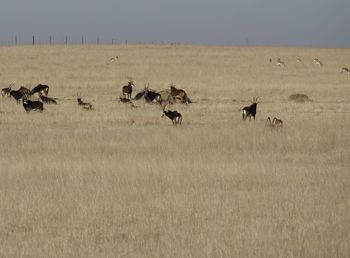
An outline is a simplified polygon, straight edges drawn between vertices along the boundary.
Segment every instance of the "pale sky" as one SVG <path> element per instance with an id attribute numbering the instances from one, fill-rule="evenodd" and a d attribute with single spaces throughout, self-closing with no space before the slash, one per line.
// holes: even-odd
<path id="1" fill-rule="evenodd" d="M 199 0 L 129 0 L 125 1 L 115 0 L 58 0 L 54 1 L 46 0 L 0 0 L 0 41 L 5 42 L 13 39 L 15 35 L 24 40 L 33 35 L 44 38 L 51 35 L 60 40 L 67 35 L 78 40 L 83 35 L 92 39 L 99 37 L 101 41 L 110 42 L 112 38 L 120 42 L 127 40 L 131 42 L 176 42 L 188 44 L 257 45 L 299 46 L 326 47 L 350 47 L 350 0 Z"/>

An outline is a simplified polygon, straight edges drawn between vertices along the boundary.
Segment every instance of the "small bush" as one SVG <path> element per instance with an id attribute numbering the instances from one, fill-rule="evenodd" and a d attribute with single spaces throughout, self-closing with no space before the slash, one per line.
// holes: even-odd
<path id="1" fill-rule="evenodd" d="M 311 100 L 307 95 L 298 93 L 297 94 L 293 94 L 289 96 L 288 100 L 291 101 L 302 103 L 305 102 L 310 102 Z"/>

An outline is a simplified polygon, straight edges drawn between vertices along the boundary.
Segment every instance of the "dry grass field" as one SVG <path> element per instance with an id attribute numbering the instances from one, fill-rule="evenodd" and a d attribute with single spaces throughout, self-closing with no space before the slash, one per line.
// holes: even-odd
<path id="1" fill-rule="evenodd" d="M 350 76 L 340 72 L 343 66 L 350 66 L 350 49 L 258 48 L 191 46 L 117 45 L 111 46 L 29 46 L 0 48 L 0 86 L 5 87 L 13 81 L 16 89 L 23 85 L 30 88 L 42 83 L 50 85 L 49 96 L 58 98 L 59 105 L 46 105 L 43 113 L 25 113 L 23 107 L 10 98 L 0 98 L 0 258 L 17 257 L 350 257 Z M 188 106 L 180 104 L 168 107 L 183 114 L 183 126 L 173 127 L 169 119 L 161 118 L 162 110 L 159 106 L 137 101 L 139 108 L 133 109 L 116 101 L 129 76 L 136 84 L 135 92 L 142 90 L 146 82 L 155 90 L 167 89 L 172 82 L 185 90 L 194 103 Z M 240 111 L 255 95 L 260 97 L 256 120 L 242 122 Z M 264 127 L 267 116 L 282 118 L 285 126 L 280 130 L 272 130 Z M 92 102 L 94 111 L 84 111 L 78 108 L 75 95 L 81 93 L 83 100 Z M 289 101 L 288 96 L 298 93 L 307 94 L 312 101 L 303 103 Z M 284 60 L 286 68 L 269 62 L 269 58 Z M 317 57 L 325 64 L 321 68 L 311 61 Z M 119 55 L 117 62 L 107 62 L 110 58 Z"/>

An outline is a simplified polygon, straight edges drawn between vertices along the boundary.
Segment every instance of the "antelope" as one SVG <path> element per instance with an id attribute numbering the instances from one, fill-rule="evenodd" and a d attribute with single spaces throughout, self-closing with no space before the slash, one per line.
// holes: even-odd
<path id="1" fill-rule="evenodd" d="M 11 90 L 10 92 L 10 96 L 14 98 L 17 102 L 19 104 L 21 99 L 27 96 L 21 91 L 19 90 Z"/>
<path id="2" fill-rule="evenodd" d="M 41 92 L 41 93 L 46 95 L 47 96 L 49 91 L 49 87 L 48 85 L 44 85 L 40 84 L 38 85 L 31 90 L 31 94 L 33 95 L 33 94 Z"/>
<path id="3" fill-rule="evenodd" d="M 122 89 L 122 95 L 125 96 L 127 97 L 125 98 L 131 99 L 132 92 L 133 88 L 132 90 L 133 85 L 135 88 L 135 86 L 132 80 L 129 80 L 128 83 L 128 85 L 123 86 Z"/>
<path id="4" fill-rule="evenodd" d="M 279 57 L 276 62 L 276 66 L 277 65 L 281 67 L 285 67 L 285 64 Z"/>
<path id="5" fill-rule="evenodd" d="M 313 61 L 316 65 L 321 66 L 323 66 L 323 64 L 319 59 L 315 58 L 314 57 Z"/>
<path id="6" fill-rule="evenodd" d="M 22 86 L 21 86 L 19 90 L 17 90 L 23 93 L 23 94 L 27 96 L 31 96 L 32 94 L 30 89 L 29 91 L 29 89 Z"/>
<path id="7" fill-rule="evenodd" d="M 350 75 L 350 72 L 348 68 L 344 67 L 343 67 L 341 71 L 343 73 L 347 73 L 345 74 Z"/>
<path id="8" fill-rule="evenodd" d="M 6 97 L 5 96 L 9 97 L 11 96 L 10 93 L 12 89 L 11 89 L 13 85 L 14 84 L 10 84 L 7 88 L 3 88 L 1 91 L 1 93 L 2 97 Z"/>
<path id="9" fill-rule="evenodd" d="M 180 100 L 184 103 L 189 104 L 190 102 L 189 98 L 188 98 L 186 93 L 185 91 L 181 89 L 178 89 L 174 86 L 176 85 L 171 85 L 170 88 L 171 91 L 170 92 L 171 96 L 175 99 L 179 99 Z"/>
<path id="10" fill-rule="evenodd" d="M 145 90 L 144 97 L 147 102 L 151 102 L 160 104 L 160 106 L 162 102 L 162 98 L 160 94 L 156 92 L 151 90 L 151 92 L 148 87 L 149 86 L 145 87 Z"/>
<path id="11" fill-rule="evenodd" d="M 92 105 L 90 103 L 84 102 L 81 100 L 81 96 L 79 94 L 77 97 L 78 106 L 79 106 L 84 110 L 93 110 Z"/>
<path id="12" fill-rule="evenodd" d="M 42 112 L 44 110 L 43 103 L 40 101 L 34 101 L 28 100 L 26 97 L 22 99 L 24 110 L 28 113 L 33 110 L 36 111 Z"/>
<path id="13" fill-rule="evenodd" d="M 283 126 L 283 121 L 275 117 L 274 118 L 272 121 L 272 123 L 270 117 L 268 117 L 265 124 L 266 124 L 266 126 L 273 128 L 282 128 Z"/>
<path id="14" fill-rule="evenodd" d="M 115 56 L 115 57 L 110 58 L 109 62 L 113 62 L 118 61 L 116 60 L 120 57 L 119 56 Z"/>
<path id="15" fill-rule="evenodd" d="M 169 111 L 171 110 L 166 111 L 165 108 L 167 106 L 164 106 L 163 109 L 163 113 L 161 117 L 167 116 L 170 120 L 172 120 L 173 125 L 176 126 L 179 124 L 181 125 L 182 121 L 182 115 L 175 110 L 176 111 Z"/>
<path id="16" fill-rule="evenodd" d="M 57 104 L 57 101 L 54 99 L 43 95 L 41 94 L 43 93 L 39 92 L 39 96 L 42 102 L 48 104 Z"/>
<path id="17" fill-rule="evenodd" d="M 244 107 L 241 111 L 242 113 L 242 120 L 246 120 L 248 116 L 249 118 L 249 122 L 252 116 L 254 119 L 255 120 L 257 105 L 259 103 L 258 101 L 258 97 L 253 97 L 252 105 Z"/>
<path id="18" fill-rule="evenodd" d="M 302 62 L 301 58 L 297 57 L 296 60 L 299 64 L 300 63 Z"/>

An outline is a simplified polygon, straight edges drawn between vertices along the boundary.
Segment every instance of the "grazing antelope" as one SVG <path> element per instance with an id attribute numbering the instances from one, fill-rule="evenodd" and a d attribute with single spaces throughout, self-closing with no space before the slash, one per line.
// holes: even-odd
<path id="1" fill-rule="evenodd" d="M 182 103 L 186 103 L 187 104 L 191 103 L 190 99 L 188 98 L 186 93 L 185 91 L 181 89 L 178 89 L 174 86 L 176 85 L 171 85 L 170 88 L 171 91 L 170 92 L 171 96 L 175 99 L 179 99 Z"/>
<path id="2" fill-rule="evenodd" d="M 271 120 L 269 116 L 266 121 L 266 126 L 273 128 L 282 128 L 283 126 L 283 121 L 275 117 L 274 118 L 271 122 Z"/>
<path id="3" fill-rule="evenodd" d="M 26 97 L 22 99 L 24 110 L 28 113 L 33 110 L 33 111 L 37 111 L 42 112 L 44 110 L 43 103 L 40 101 L 34 101 L 28 100 Z"/>
<path id="4" fill-rule="evenodd" d="M 44 85 L 40 84 L 38 85 L 31 90 L 31 94 L 33 95 L 33 94 L 41 92 L 41 93 L 46 95 L 47 96 L 49 91 L 49 87 L 48 85 Z"/>
<path id="5" fill-rule="evenodd" d="M 81 100 L 81 96 L 79 94 L 77 97 L 78 106 L 79 106 L 84 110 L 93 110 L 93 108 L 91 104 L 86 102 L 84 102 Z"/>
<path id="6" fill-rule="evenodd" d="M 253 97 L 252 105 L 244 107 L 241 111 L 242 113 L 242 120 L 246 120 L 248 116 L 249 118 L 249 122 L 252 116 L 254 119 L 255 120 L 257 105 L 259 103 L 258 101 L 258 97 Z"/>
<path id="7" fill-rule="evenodd" d="M 285 67 L 285 64 L 279 57 L 276 62 L 276 66 L 277 65 L 281 67 Z"/>
<path id="8" fill-rule="evenodd" d="M 323 64 L 319 59 L 315 58 L 313 60 L 314 64 L 318 65 L 319 66 L 323 66 Z"/>
<path id="9" fill-rule="evenodd" d="M 11 89 L 13 85 L 14 84 L 10 84 L 7 88 L 3 88 L 1 91 L 1 93 L 2 97 L 6 97 L 5 96 L 9 97 L 11 96 L 10 93 L 12 89 Z"/>
<path id="10" fill-rule="evenodd" d="M 122 95 L 129 99 L 131 99 L 132 91 L 133 91 L 132 87 L 134 86 L 135 88 L 135 86 L 132 80 L 129 80 L 128 83 L 128 85 L 123 86 L 122 89 Z"/>
<path id="11" fill-rule="evenodd" d="M 179 124 L 181 125 L 182 121 L 182 115 L 175 110 L 176 111 L 169 111 L 171 110 L 166 111 L 165 108 L 167 106 L 164 106 L 163 109 L 163 113 L 161 117 L 167 116 L 170 120 L 172 120 L 173 125 L 176 126 Z"/>
<path id="12" fill-rule="evenodd" d="M 296 59 L 297 63 L 301 63 L 302 62 L 301 58 L 297 57 Z"/>
<path id="13" fill-rule="evenodd" d="M 40 92 L 39 91 L 39 96 L 42 102 L 48 104 L 57 104 L 57 101 L 55 99 L 45 96 Z"/>
<path id="14" fill-rule="evenodd" d="M 343 67 L 341 71 L 343 73 L 347 73 L 345 74 L 350 75 L 350 72 L 348 68 L 344 67 Z"/>

